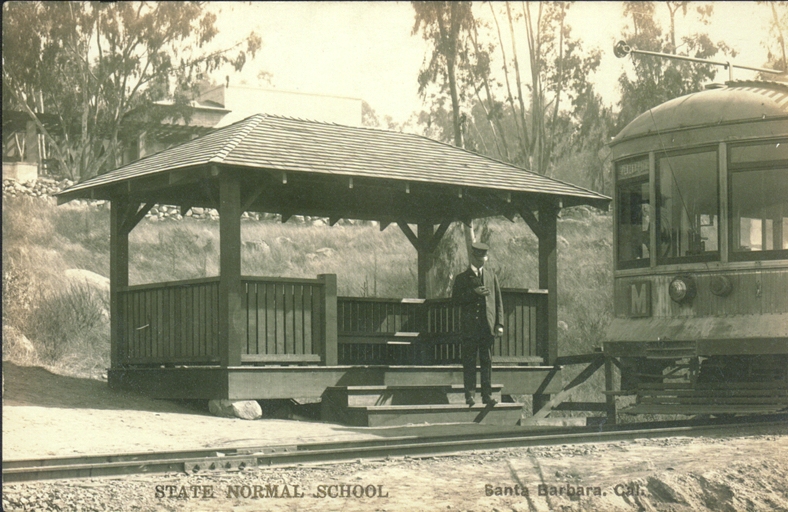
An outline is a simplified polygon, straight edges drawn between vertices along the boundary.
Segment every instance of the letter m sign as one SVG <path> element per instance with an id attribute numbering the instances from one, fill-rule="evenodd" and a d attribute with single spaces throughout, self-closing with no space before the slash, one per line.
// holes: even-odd
<path id="1" fill-rule="evenodd" d="M 651 317 L 651 281 L 634 281 L 629 283 L 629 317 Z"/>

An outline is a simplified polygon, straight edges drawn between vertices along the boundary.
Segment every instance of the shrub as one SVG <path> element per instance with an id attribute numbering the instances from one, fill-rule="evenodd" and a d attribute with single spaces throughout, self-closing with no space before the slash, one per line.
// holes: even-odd
<path id="1" fill-rule="evenodd" d="M 25 322 L 35 302 L 34 291 L 36 287 L 33 275 L 29 269 L 19 263 L 17 259 L 11 256 L 4 248 L 3 253 L 2 294 L 2 317 L 3 325 L 19 325 Z"/>
<path id="2" fill-rule="evenodd" d="M 109 334 L 108 301 L 104 294 L 84 284 L 71 283 L 63 289 L 50 292 L 40 292 L 33 313 L 29 315 L 23 331 L 37 346 L 38 356 L 43 363 L 58 366 L 71 366 L 75 364 L 85 370 L 107 367 L 109 362 Z"/>

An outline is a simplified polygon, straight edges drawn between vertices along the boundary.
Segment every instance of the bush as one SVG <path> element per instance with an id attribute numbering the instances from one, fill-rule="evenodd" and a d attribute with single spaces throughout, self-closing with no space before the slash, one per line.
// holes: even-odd
<path id="1" fill-rule="evenodd" d="M 37 344 L 38 357 L 43 363 L 58 366 L 68 366 L 73 370 L 92 370 L 96 368 L 106 368 L 109 364 L 110 332 L 108 312 L 108 300 L 101 292 L 91 288 L 85 284 L 71 283 L 63 289 L 47 293 L 41 292 L 33 312 L 28 318 L 22 331 Z"/>
<path id="2" fill-rule="evenodd" d="M 33 275 L 28 268 L 19 264 L 17 258 L 12 257 L 4 247 L 3 254 L 2 295 L 2 316 L 3 326 L 24 324 L 33 307 L 35 301 L 34 292 L 36 286 Z"/>

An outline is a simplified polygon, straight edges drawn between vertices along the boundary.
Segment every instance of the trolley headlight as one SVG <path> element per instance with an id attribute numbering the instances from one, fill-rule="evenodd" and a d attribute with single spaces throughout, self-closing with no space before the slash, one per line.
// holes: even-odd
<path id="1" fill-rule="evenodd" d="M 671 282 L 669 286 L 669 295 L 672 300 L 678 303 L 682 303 L 690 300 L 696 296 L 696 286 L 694 280 L 691 276 L 685 275 L 675 277 Z"/>

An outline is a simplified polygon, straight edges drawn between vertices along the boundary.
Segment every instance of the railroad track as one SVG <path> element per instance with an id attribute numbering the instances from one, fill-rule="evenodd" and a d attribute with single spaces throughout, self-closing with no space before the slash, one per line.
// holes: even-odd
<path id="1" fill-rule="evenodd" d="M 181 472 L 189 473 L 238 471 L 260 467 L 337 462 L 360 459 L 378 459 L 390 457 L 443 455 L 473 450 L 611 441 L 716 433 L 748 426 L 788 425 L 788 413 L 725 419 L 689 420 L 632 424 L 607 427 L 587 427 L 553 428 L 549 430 L 525 430 L 521 428 L 502 432 L 451 435 L 405 436 L 368 440 L 195 450 L 174 452 L 119 454 L 58 458 L 2 461 L 2 474 L 4 483 L 56 479 Z"/>

